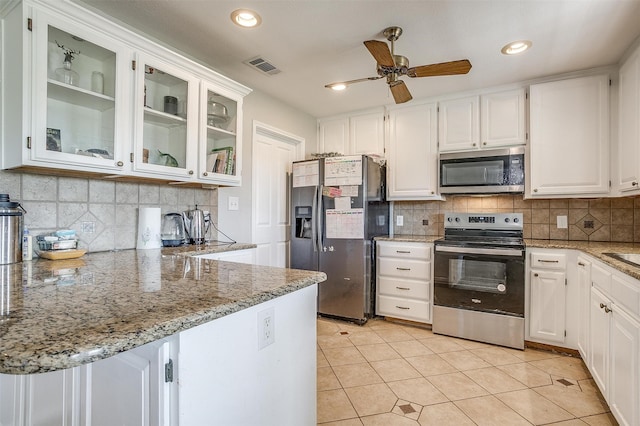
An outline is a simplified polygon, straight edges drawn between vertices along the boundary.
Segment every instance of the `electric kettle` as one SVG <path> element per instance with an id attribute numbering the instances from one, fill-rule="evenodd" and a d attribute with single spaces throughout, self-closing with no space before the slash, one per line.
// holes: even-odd
<path id="1" fill-rule="evenodd" d="M 202 210 L 198 209 L 196 204 L 196 208 L 193 210 L 184 211 L 182 215 L 189 239 L 191 244 L 204 244 L 208 224 L 205 220 L 204 212 Z"/>
<path id="2" fill-rule="evenodd" d="M 169 213 L 163 216 L 161 229 L 161 239 L 164 247 L 175 247 L 180 245 L 187 241 L 187 236 L 184 221 L 182 215 L 178 213 Z"/>

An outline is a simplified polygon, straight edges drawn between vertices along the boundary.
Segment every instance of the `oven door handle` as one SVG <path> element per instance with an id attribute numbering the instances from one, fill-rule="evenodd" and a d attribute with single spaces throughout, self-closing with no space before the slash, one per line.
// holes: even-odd
<path id="1" fill-rule="evenodd" d="M 437 252 L 451 253 L 472 254 L 480 254 L 519 257 L 523 256 L 523 250 L 515 249 L 487 248 L 454 247 L 450 246 L 446 246 L 436 245 L 434 250 Z"/>

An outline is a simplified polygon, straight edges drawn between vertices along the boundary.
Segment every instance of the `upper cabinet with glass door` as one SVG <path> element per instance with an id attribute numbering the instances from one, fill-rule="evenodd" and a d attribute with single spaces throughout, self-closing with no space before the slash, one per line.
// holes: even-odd
<path id="1" fill-rule="evenodd" d="M 240 183 L 241 151 L 239 145 L 241 139 L 242 124 L 241 120 L 242 98 L 239 94 L 234 93 L 203 80 L 201 85 L 200 102 L 200 123 L 199 180 L 232 185 Z"/>
<path id="2" fill-rule="evenodd" d="M 127 61 L 128 51 L 90 29 L 37 10 L 34 14 L 34 84 L 34 127 L 33 142 L 30 148 L 30 160 L 50 166 L 93 171 L 106 169 L 110 173 L 124 169 L 126 153 L 130 138 L 124 131 L 126 114 L 120 112 L 128 108 L 125 87 L 128 83 L 121 78 L 121 71 Z"/>
<path id="3" fill-rule="evenodd" d="M 135 171 L 162 177 L 184 181 L 196 179 L 198 116 L 198 79 L 193 75 L 166 62 L 144 55 L 139 55 L 136 64 L 136 118 L 133 159 Z"/>

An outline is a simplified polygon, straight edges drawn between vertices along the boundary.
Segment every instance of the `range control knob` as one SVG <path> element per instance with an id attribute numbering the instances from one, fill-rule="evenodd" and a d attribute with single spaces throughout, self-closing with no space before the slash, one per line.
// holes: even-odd
<path id="1" fill-rule="evenodd" d="M 505 218 L 505 222 L 508 223 L 510 222 L 510 218 L 506 217 L 508 218 Z"/>
<path id="2" fill-rule="evenodd" d="M 458 224 L 460 222 L 460 218 L 458 217 L 456 217 L 455 220 Z"/>
<path id="3" fill-rule="evenodd" d="M 519 221 L 519 219 L 518 218 L 514 218 L 513 221 L 514 223 L 518 223 Z"/>
<path id="4" fill-rule="evenodd" d="M 451 223 L 453 220 L 450 216 L 447 220 L 449 220 L 447 221 Z"/>

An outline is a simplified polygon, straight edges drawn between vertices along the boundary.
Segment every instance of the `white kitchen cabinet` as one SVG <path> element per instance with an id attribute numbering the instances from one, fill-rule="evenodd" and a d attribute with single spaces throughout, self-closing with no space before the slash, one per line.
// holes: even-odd
<path id="1" fill-rule="evenodd" d="M 73 15 L 63 15 L 50 10 L 29 7 L 25 4 L 19 4 L 4 18 L 5 34 L 3 38 L 4 98 L 13 104 L 3 109 L 5 125 L 3 131 L 2 168 L 27 167 L 44 167 L 52 169 L 73 170 L 117 174 L 125 170 L 130 136 L 126 130 L 126 115 L 130 114 L 129 81 L 125 76 L 131 53 L 123 44 L 75 20 Z M 94 73 L 96 82 L 92 85 L 92 77 Z M 30 19 L 32 31 L 27 28 Z"/>
<path id="2" fill-rule="evenodd" d="M 533 250 L 530 254 L 530 299 L 529 322 L 529 333 L 531 338 L 544 342 L 555 343 L 564 343 L 566 335 L 566 255 L 561 253 L 537 252 Z"/>
<path id="3" fill-rule="evenodd" d="M 251 264 L 255 264 L 256 253 L 255 249 L 245 249 L 243 250 L 238 250 L 228 251 L 216 253 L 212 253 L 201 255 L 195 256 L 196 258 L 205 259 L 226 261 L 231 262 Z"/>
<path id="4" fill-rule="evenodd" d="M 609 386 L 610 320 L 609 311 L 611 303 L 609 299 L 605 296 L 596 288 L 592 287 L 591 293 L 590 310 L 590 320 L 589 353 L 588 364 L 590 372 L 600 391 L 606 400 L 609 400 Z"/>
<path id="5" fill-rule="evenodd" d="M 520 88 L 519 89 L 507 90 L 494 93 L 483 94 L 481 97 L 481 107 L 480 111 L 481 117 L 480 130 L 481 128 L 481 148 L 489 148 L 506 146 L 523 145 L 526 143 L 526 124 L 525 101 L 526 95 L 524 89 Z"/>
<path id="6" fill-rule="evenodd" d="M 616 166 L 615 170 L 618 189 L 626 194 L 634 194 L 640 191 L 640 47 L 638 47 L 621 66 L 619 73 L 619 88 L 618 92 L 619 100 L 618 114 L 619 118 L 617 155 L 614 159 Z"/>
<path id="7" fill-rule="evenodd" d="M 387 199 L 392 200 L 418 200 L 441 199 L 437 192 L 438 184 L 437 131 L 437 107 L 435 103 L 414 103 L 409 105 L 395 106 L 389 110 L 387 160 Z"/>
<path id="8" fill-rule="evenodd" d="M 177 382 L 165 381 L 165 365 L 171 359 L 177 359 L 177 345 L 170 339 L 163 339 L 96 362 L 78 367 L 45 373 L 28 375 L 0 375 L 0 423 L 10 425 L 67 425 L 92 424 L 96 425 L 121 424 L 147 426 L 177 424 Z"/>
<path id="9" fill-rule="evenodd" d="M 480 147 L 480 103 L 479 96 L 466 97 L 442 101 L 438 102 L 438 139 L 439 143 L 438 147 L 440 152 L 468 150 L 476 149 Z"/>
<path id="10" fill-rule="evenodd" d="M 26 0 L 6 9 L 3 17 L 2 58 L 4 73 L 2 92 L 5 105 L 11 100 L 11 107 L 2 109 L 2 168 L 83 176 L 122 176 L 203 184 L 240 185 L 240 167 L 233 167 L 233 157 L 241 159 L 241 143 L 235 144 L 242 121 L 242 99 L 250 90 L 190 60 L 85 9 L 71 2 L 51 3 Z M 199 95 L 201 83 L 212 94 L 221 95 L 228 112 L 224 126 L 217 122 L 208 130 L 206 109 L 208 97 Z M 205 175 L 207 156 L 213 149 L 233 147 L 228 168 L 221 173 Z M 70 70 L 63 69 L 64 62 L 70 63 Z M 166 95 L 169 107 L 164 108 Z"/>
<path id="11" fill-rule="evenodd" d="M 318 120 L 318 134 L 319 152 L 323 153 L 336 152 L 344 155 L 373 154 L 384 156 L 384 109 L 376 109 L 358 112 L 343 116 L 326 118 Z"/>
<path id="12" fill-rule="evenodd" d="M 577 266 L 578 295 L 577 305 L 578 303 L 578 340 L 577 344 L 580 355 L 584 360 L 588 360 L 589 348 L 589 316 L 591 285 L 591 261 L 583 256 L 578 256 L 576 264 Z"/>
<path id="13" fill-rule="evenodd" d="M 609 400 L 611 410 L 621 425 L 636 425 L 640 423 L 640 322 L 629 315 L 623 310 L 614 305 L 611 315 L 610 338 L 610 354 L 609 359 L 610 367 Z"/>
<path id="14" fill-rule="evenodd" d="M 242 160 L 241 156 L 242 152 L 240 148 L 242 140 L 242 114 L 243 98 L 239 94 L 206 81 L 202 81 L 200 92 L 200 133 L 198 163 L 199 178 L 204 181 L 210 181 L 214 183 L 227 182 L 231 184 L 240 184 Z"/>
<path id="15" fill-rule="evenodd" d="M 380 315 L 426 323 L 431 323 L 432 313 L 432 297 L 433 291 L 431 255 L 432 251 L 432 244 L 414 242 L 376 241 L 376 265 L 377 281 L 376 314 Z"/>
<path id="16" fill-rule="evenodd" d="M 172 64 L 148 55 L 138 54 L 136 62 L 136 86 L 137 90 L 136 103 L 136 113 L 133 156 L 134 162 L 134 171 L 182 180 L 195 177 L 196 164 L 198 127 L 196 123 L 198 119 L 198 80 L 191 74 Z M 165 105 L 167 98 L 173 98 L 177 103 Z"/>
<path id="17" fill-rule="evenodd" d="M 507 146 L 522 145 L 526 144 L 526 136 L 525 89 L 519 88 L 490 93 L 443 101 L 439 102 L 439 152 L 474 150 Z"/>
<path id="18" fill-rule="evenodd" d="M 526 197 L 552 198 L 557 197 L 590 197 L 609 194 L 609 78 L 605 75 L 596 75 L 532 85 L 530 89 L 530 137 Z"/>

